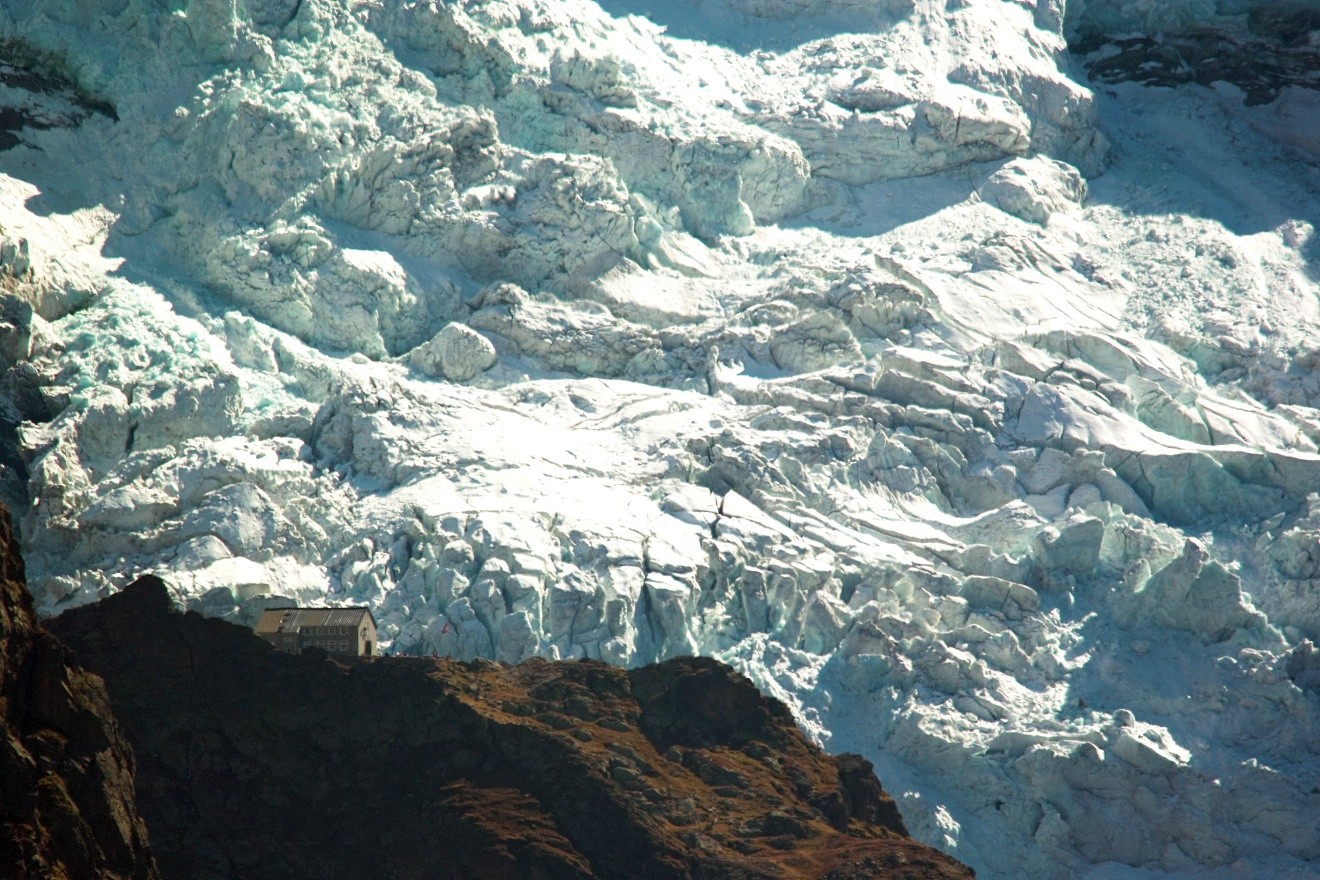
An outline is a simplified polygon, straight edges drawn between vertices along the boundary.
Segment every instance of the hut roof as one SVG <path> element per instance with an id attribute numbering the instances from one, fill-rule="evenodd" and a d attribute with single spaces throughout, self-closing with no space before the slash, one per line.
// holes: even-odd
<path id="1" fill-rule="evenodd" d="M 292 608 L 274 608 L 265 610 L 255 628 L 256 634 L 296 633 L 303 629 L 310 629 L 326 627 L 356 627 L 362 622 L 364 617 L 370 619 L 374 629 L 376 624 L 370 610 L 365 607 L 350 607 L 344 608 L 324 607 Z"/>

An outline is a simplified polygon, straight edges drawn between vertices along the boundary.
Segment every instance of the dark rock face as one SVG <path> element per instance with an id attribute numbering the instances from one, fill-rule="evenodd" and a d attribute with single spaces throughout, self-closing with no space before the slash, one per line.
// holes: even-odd
<path id="1" fill-rule="evenodd" d="M 1302 45 L 1310 42 L 1310 34 L 1320 30 L 1320 4 L 1312 0 L 1269 0 L 1269 2 L 1257 2 L 1248 12 L 1248 27 L 1252 33 L 1288 45 Z"/>
<path id="2" fill-rule="evenodd" d="M 1090 78 L 1097 83 L 1138 82 L 1148 86 L 1174 87 L 1191 83 L 1210 86 L 1218 82 L 1230 83 L 1243 91 L 1246 106 L 1271 103 L 1287 87 L 1320 89 L 1320 45 L 1310 43 L 1308 33 L 1320 29 L 1320 11 L 1303 12 L 1290 8 L 1274 9 L 1264 6 L 1254 13 L 1250 30 L 1202 28 L 1175 34 L 1125 36 L 1111 39 L 1095 37 L 1074 47 L 1082 56 Z"/>
<path id="3" fill-rule="evenodd" d="M 0 878 L 7 880 L 83 880 L 154 880 L 158 875 L 147 843 L 146 828 L 135 807 L 133 755 L 110 712 L 108 697 L 100 679 L 76 666 L 67 650 L 37 623 L 7 513 L 0 507 Z"/>
<path id="4" fill-rule="evenodd" d="M 713 660 L 683 659 L 629 672 L 594 662 L 530 662 L 517 666 L 397 657 L 338 663 L 323 655 L 282 656 L 244 628 L 172 609 L 160 581 L 145 578 L 114 598 L 64 614 L 50 626 L 107 683 L 112 703 L 139 757 L 138 792 L 164 876 L 181 880 L 320 880 L 324 878 L 772 878 L 968 878 L 973 872 L 907 837 L 893 805 L 862 758 L 830 758 L 803 738 L 783 705 L 762 697 L 747 680 Z"/>
<path id="5" fill-rule="evenodd" d="M 40 65 L 30 63 L 41 54 L 14 41 L 0 41 L 0 84 L 6 92 L 0 100 L 0 152 L 24 142 L 24 130 L 45 130 L 55 128 L 74 128 L 96 112 L 117 120 L 114 108 L 81 93 L 72 82 L 49 71 L 37 72 Z"/>

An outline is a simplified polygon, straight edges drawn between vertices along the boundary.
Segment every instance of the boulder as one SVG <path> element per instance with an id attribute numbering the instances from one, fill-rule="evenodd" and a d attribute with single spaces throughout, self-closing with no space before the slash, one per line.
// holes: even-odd
<path id="1" fill-rule="evenodd" d="M 1028 222 L 1044 225 L 1052 214 L 1077 208 L 1087 196 L 1087 184 L 1077 169 L 1066 163 L 1042 156 L 1028 158 L 1016 158 L 1006 163 L 983 184 L 978 191 L 982 200 L 1010 214 Z"/>
<path id="2" fill-rule="evenodd" d="M 412 350 L 408 356 L 408 364 L 427 375 L 455 382 L 465 382 L 493 366 L 497 358 L 495 347 L 488 338 L 467 326 L 450 322 L 430 340 Z"/>

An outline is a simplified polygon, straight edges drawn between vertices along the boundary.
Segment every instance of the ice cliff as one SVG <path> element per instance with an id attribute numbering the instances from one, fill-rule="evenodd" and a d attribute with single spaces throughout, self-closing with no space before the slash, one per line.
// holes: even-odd
<path id="1" fill-rule="evenodd" d="M 415 0 L 36 0 L 0 3 L 0 99 L 13 148 L 0 154 L 0 365 L 4 370 L 3 493 L 16 509 L 39 610 L 46 615 L 108 595 L 152 569 L 195 611 L 241 619 L 287 599 L 370 603 L 394 650 L 504 659 L 589 657 L 629 666 L 695 652 L 723 658 L 787 704 L 818 742 L 873 759 L 915 833 L 992 877 L 1315 877 L 1320 856 L 1320 378 L 1320 239 L 1319 102 L 1301 72 L 1255 102 L 1247 63 L 1221 65 L 1227 84 L 1149 88 L 1124 80 L 1164 58 L 1165 33 L 1293 41 L 1248 4 L 978 0 L 693 0 Z M 1305 71 L 1311 43 L 1292 41 L 1277 56 Z M 1069 39 L 1105 77 L 1095 89 Z"/>

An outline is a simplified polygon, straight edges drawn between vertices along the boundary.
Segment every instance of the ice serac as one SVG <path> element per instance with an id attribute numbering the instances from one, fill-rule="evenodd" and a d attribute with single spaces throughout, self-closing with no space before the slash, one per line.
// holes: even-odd
<path id="1" fill-rule="evenodd" d="M 136 800 L 133 753 L 113 714 L 102 680 L 76 663 L 66 648 L 37 621 L 24 581 L 23 563 L 10 526 L 8 511 L 0 506 L 0 794 L 0 863 L 5 877 L 20 880 L 87 877 L 102 880 L 154 880 L 159 876 Z"/>
<path id="2" fill-rule="evenodd" d="M 99 605 L 71 610 L 50 623 L 106 681 L 113 705 L 140 754 L 139 787 L 160 862 L 169 876 L 197 878 L 334 878 L 362 874 L 410 878 L 812 878 L 971 878 L 971 870 L 908 837 L 893 801 L 860 756 L 828 757 L 802 735 L 785 705 L 762 696 L 746 678 L 710 658 L 686 658 L 628 671 L 595 661 L 552 663 L 536 660 L 515 667 L 424 658 L 384 658 L 341 665 L 325 657 L 280 655 L 246 628 L 174 609 L 163 581 L 147 576 Z"/>
<path id="3" fill-rule="evenodd" d="M 1305 874 L 1320 855 L 1315 768 L 1320 725 L 1314 645 L 1320 641 L 1320 314 L 1315 165 L 1296 150 L 1314 141 L 1314 47 L 1251 3 L 872 2 L 564 0 L 162 2 L 34 0 L 0 9 L 10 149 L 0 151 L 0 476 L 19 516 L 38 610 L 46 616 L 109 596 L 151 569 L 188 608 L 239 621 L 286 602 L 369 604 L 389 651 L 501 660 L 590 658 L 629 668 L 692 653 L 719 657 L 782 701 L 817 742 L 876 762 L 909 828 L 995 879 Z"/>

